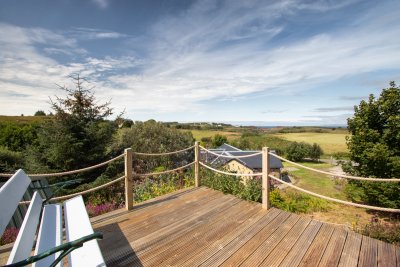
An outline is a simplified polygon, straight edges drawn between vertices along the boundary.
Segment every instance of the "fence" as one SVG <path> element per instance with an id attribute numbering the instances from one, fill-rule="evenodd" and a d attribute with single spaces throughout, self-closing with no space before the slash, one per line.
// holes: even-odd
<path id="1" fill-rule="evenodd" d="M 253 154 L 242 156 L 223 155 L 209 150 L 201 146 L 196 141 L 195 145 L 181 150 L 163 153 L 145 153 L 133 152 L 131 148 L 125 149 L 124 153 L 114 158 L 99 164 L 89 167 L 77 170 L 56 173 L 38 174 L 28 174 L 33 181 L 46 177 L 60 176 L 79 173 L 101 167 L 124 157 L 125 175 L 107 183 L 88 190 L 68 195 L 57 197 L 52 199 L 58 201 L 70 198 L 79 195 L 90 193 L 109 186 L 124 179 L 125 183 L 125 201 L 127 210 L 133 209 L 133 177 L 142 177 L 158 175 L 170 173 L 189 168 L 194 164 L 194 171 L 195 187 L 201 186 L 200 171 L 200 165 L 214 172 L 226 175 L 245 177 L 262 176 L 262 206 L 265 210 L 270 208 L 269 196 L 271 180 L 275 180 L 288 186 L 294 189 L 316 197 L 342 204 L 364 208 L 374 210 L 400 213 L 400 209 L 386 208 L 367 205 L 345 201 L 333 198 L 315 193 L 286 182 L 270 174 L 270 157 L 275 157 L 281 160 L 312 171 L 341 178 L 375 182 L 399 182 L 400 178 L 369 178 L 346 175 L 340 175 L 311 168 L 288 160 L 270 152 L 268 147 L 264 147 L 261 152 L 256 152 Z M 188 151 L 194 148 L 194 161 L 177 168 L 160 172 L 155 172 L 142 174 L 134 173 L 133 168 L 133 160 L 135 156 L 161 156 L 172 155 Z M 232 158 L 236 158 L 253 157 L 262 154 L 262 171 L 259 173 L 247 174 L 222 171 L 207 165 L 200 160 L 200 151 L 201 149 L 207 153 L 213 154 L 219 157 Z M 3 174 L 0 177 L 11 177 L 12 174 Z M 21 202 L 21 204 L 30 203 L 27 201 Z"/>

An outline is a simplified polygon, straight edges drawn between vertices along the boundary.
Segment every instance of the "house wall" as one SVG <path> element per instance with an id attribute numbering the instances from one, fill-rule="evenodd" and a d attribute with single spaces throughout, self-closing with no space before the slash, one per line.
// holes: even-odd
<path id="1" fill-rule="evenodd" d="M 225 166 L 230 172 L 234 172 L 242 174 L 253 174 L 254 172 L 253 170 L 247 167 L 241 163 L 235 160 L 230 160 Z M 249 179 L 253 178 L 248 176 L 242 176 L 241 179 L 243 183 L 246 183 L 248 179 Z"/>

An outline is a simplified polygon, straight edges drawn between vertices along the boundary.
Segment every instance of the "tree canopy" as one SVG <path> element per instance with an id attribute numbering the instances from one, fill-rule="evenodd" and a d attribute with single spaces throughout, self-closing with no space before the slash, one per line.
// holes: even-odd
<path id="1" fill-rule="evenodd" d="M 378 99 L 372 93 L 367 101 L 361 101 L 359 105 L 354 107 L 354 116 L 348 119 L 348 129 L 351 134 L 347 139 L 347 145 L 350 152 L 350 157 L 351 163 L 345 164 L 344 169 L 352 174 L 367 177 L 400 178 L 400 88 L 392 81 L 389 88 L 383 89 Z M 389 183 L 351 182 L 351 186 L 360 185 L 363 200 L 373 204 L 400 208 L 400 186 L 396 183 Z"/>
<path id="2" fill-rule="evenodd" d="M 106 154 L 106 148 L 112 140 L 112 136 L 116 129 L 116 125 L 109 121 L 103 120 L 108 116 L 112 114 L 112 109 L 109 107 L 110 103 L 98 104 L 94 96 L 93 88 L 86 88 L 84 79 L 78 75 L 70 77 L 76 86 L 72 89 L 59 86 L 67 95 L 63 97 L 56 96 L 55 100 L 51 99 L 51 104 L 54 111 L 55 119 L 47 122 L 38 132 L 38 137 L 35 146 L 33 146 L 29 154 L 32 155 L 32 161 L 30 165 L 32 169 L 44 171 L 49 170 L 70 170 L 88 166 L 99 162 L 105 158 Z"/>

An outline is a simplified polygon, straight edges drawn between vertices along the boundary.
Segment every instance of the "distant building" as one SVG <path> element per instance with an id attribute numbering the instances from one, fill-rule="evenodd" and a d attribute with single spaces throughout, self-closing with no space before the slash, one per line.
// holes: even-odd
<path id="1" fill-rule="evenodd" d="M 244 158 L 227 158 L 222 156 L 242 156 L 254 154 L 260 151 L 242 150 L 228 144 L 224 144 L 219 147 L 215 149 L 210 149 L 210 151 L 221 156 L 216 156 L 213 154 L 202 151 L 201 160 L 215 167 L 224 167 L 231 172 L 247 174 L 259 173 L 262 172 L 262 154 Z M 281 178 L 281 170 L 283 167 L 282 161 L 275 157 L 271 156 L 270 155 L 269 160 L 270 172 L 277 177 Z M 250 177 L 245 177 L 241 178 L 245 181 Z M 275 153 L 274 150 L 270 152 Z"/>

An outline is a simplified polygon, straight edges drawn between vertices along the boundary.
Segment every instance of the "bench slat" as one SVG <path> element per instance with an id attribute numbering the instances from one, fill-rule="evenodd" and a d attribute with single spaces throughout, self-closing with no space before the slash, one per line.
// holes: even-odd
<path id="1" fill-rule="evenodd" d="M 67 242 L 69 242 L 93 233 L 93 230 L 81 195 L 76 197 L 71 199 L 64 202 L 64 209 L 66 234 Z M 68 260 L 69 266 L 106 266 L 98 244 L 97 240 L 91 240 L 91 241 L 84 243 L 82 247 L 75 250 L 69 254 Z"/>
<path id="2" fill-rule="evenodd" d="M 44 206 L 42 218 L 39 231 L 38 236 L 36 247 L 34 256 L 43 252 L 53 248 L 62 244 L 62 208 L 61 204 L 50 204 L 45 206 Z M 32 265 L 34 267 L 46 267 L 51 265 L 60 254 L 61 253 L 55 253 L 37 262 Z M 61 266 L 62 260 L 61 262 L 56 266 Z"/>
<path id="3" fill-rule="evenodd" d="M 20 230 L 9 257 L 7 264 L 14 263 L 25 259 L 29 257 L 31 253 L 34 241 L 39 219 L 42 206 L 42 199 L 39 193 L 35 192 Z"/>
<path id="4" fill-rule="evenodd" d="M 17 207 L 19 202 L 22 198 L 31 181 L 31 179 L 26 175 L 24 171 L 20 169 L 0 188 L 0 236 L 2 235 L 6 227 L 10 221 Z"/>

